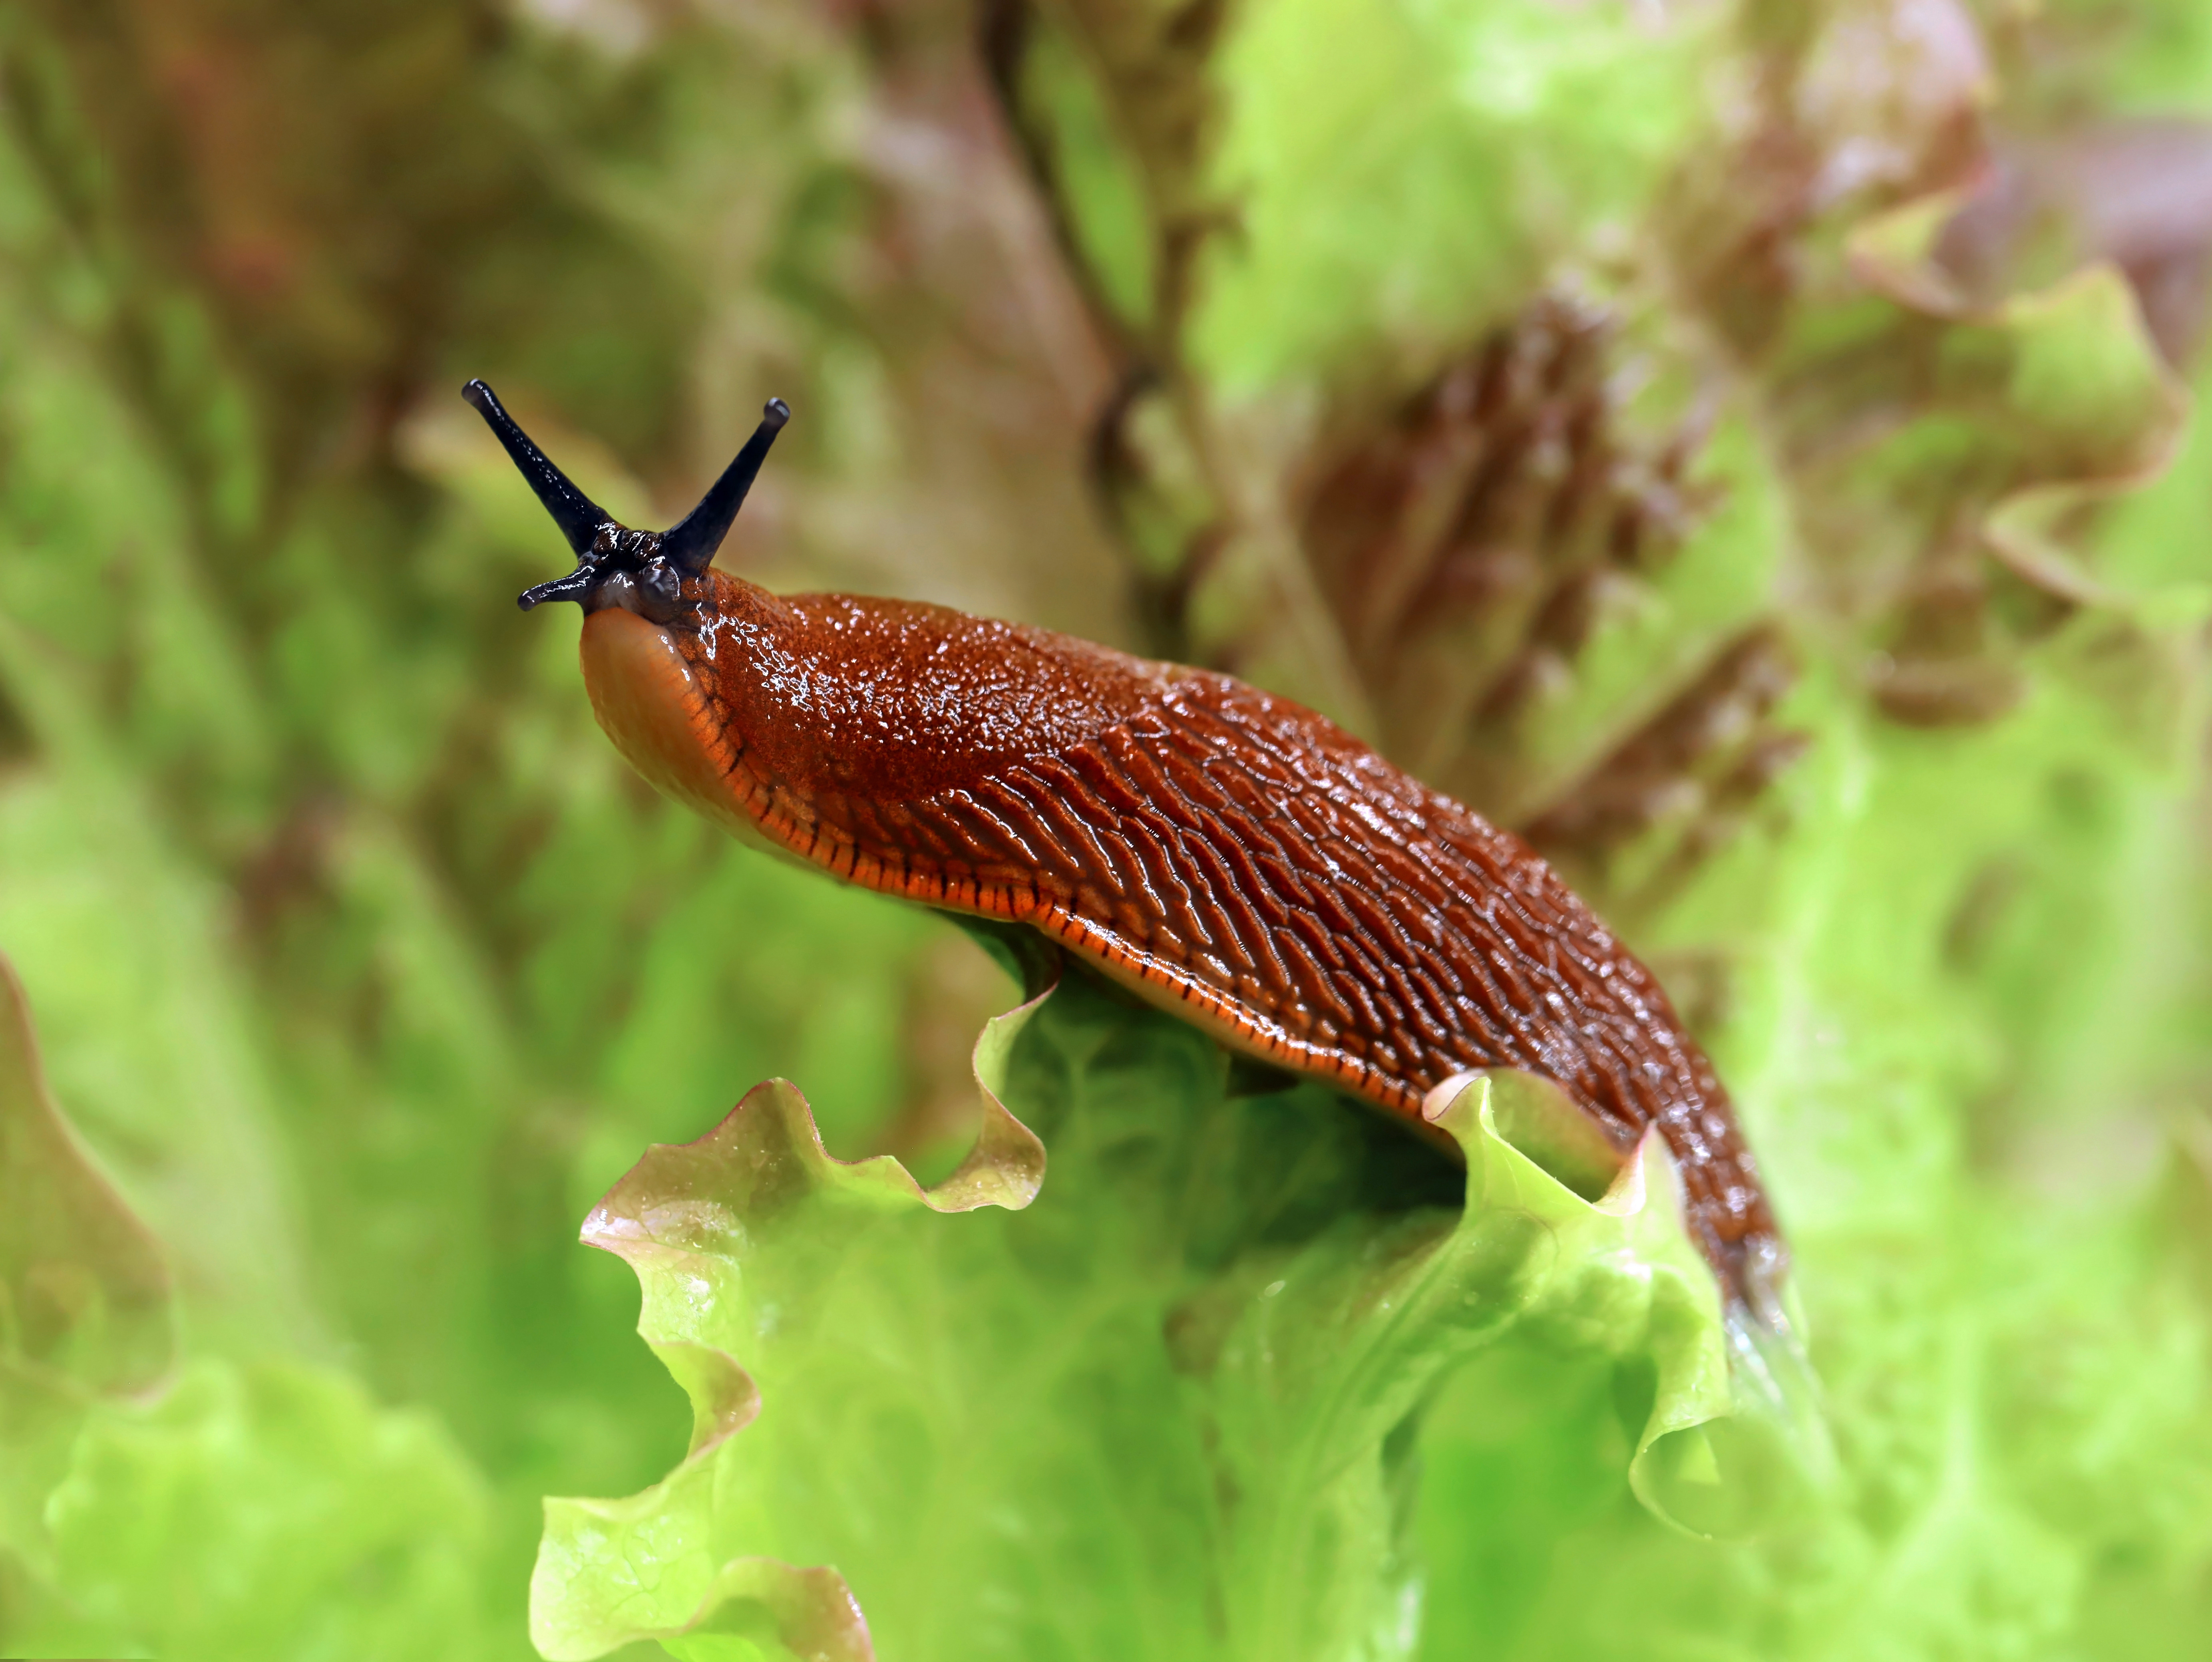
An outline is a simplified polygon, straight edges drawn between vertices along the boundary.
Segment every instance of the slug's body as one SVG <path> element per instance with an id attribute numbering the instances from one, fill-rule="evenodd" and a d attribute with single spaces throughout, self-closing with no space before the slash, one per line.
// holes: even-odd
<path id="1" fill-rule="evenodd" d="M 1249 1055 L 1314 1074 L 1418 1123 L 1430 1089 L 1457 1072 L 1498 1066 L 1555 1081 L 1620 1149 L 1656 1125 L 1677 1158 L 1691 1226 L 1731 1295 L 1762 1307 L 1781 1253 L 1772 1219 L 1720 1083 L 1654 980 L 1523 843 L 1411 779 L 1318 714 L 1221 675 L 1139 658 L 1068 637 L 927 605 L 840 596 L 779 597 L 712 569 L 684 539 L 711 503 L 662 539 L 613 526 L 533 451 L 484 391 L 478 401 L 560 519 L 565 508 L 533 465 L 574 494 L 579 572 L 549 589 L 584 604 L 583 671 L 601 725 L 647 779 L 745 839 L 861 885 L 935 907 L 1033 926 L 1122 984 Z M 781 406 L 746 449 L 756 470 Z"/>

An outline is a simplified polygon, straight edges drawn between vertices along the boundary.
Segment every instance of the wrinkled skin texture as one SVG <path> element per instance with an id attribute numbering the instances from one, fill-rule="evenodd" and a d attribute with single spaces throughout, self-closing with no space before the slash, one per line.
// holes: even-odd
<path id="1" fill-rule="evenodd" d="M 1411 779 L 1318 714 L 1222 675 L 1138 658 L 1072 638 L 932 606 L 840 596 L 781 597 L 712 570 L 684 583 L 681 606 L 642 608 L 613 588 L 586 601 L 583 669 L 601 724 L 646 776 L 749 840 L 882 893 L 1036 928 L 1141 996 L 1267 1063 L 1324 1076 L 1418 1125 L 1430 1089 L 1455 1072 L 1516 1068 L 1555 1081 L 1624 1152 L 1646 1126 L 1657 1125 L 1681 1168 L 1691 1226 L 1731 1295 L 1765 1309 L 1783 1248 L 1723 1087 L 1653 978 L 1522 842 Z"/>

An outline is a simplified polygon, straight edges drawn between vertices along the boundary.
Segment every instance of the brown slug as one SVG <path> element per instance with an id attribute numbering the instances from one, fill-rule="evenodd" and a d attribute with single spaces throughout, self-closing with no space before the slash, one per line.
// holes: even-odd
<path id="1" fill-rule="evenodd" d="M 692 513 L 665 534 L 620 527 L 541 453 L 479 379 L 465 389 L 567 536 L 579 561 L 574 573 L 525 592 L 520 605 L 574 599 L 585 610 L 581 665 L 598 720 L 647 779 L 753 845 L 927 906 L 1031 926 L 1150 1002 L 1260 1060 L 1327 1078 L 1418 1125 L 1431 1088 L 1468 1069 L 1516 1068 L 1555 1082 L 1620 1151 L 1656 1125 L 1678 1162 L 1690 1227 L 1730 1296 L 1771 1319 L 1784 1251 L 1754 1166 L 1716 1074 L 1652 977 L 1524 843 L 1407 775 L 1319 714 L 1220 674 L 1145 659 L 1067 636 L 927 604 L 836 595 L 776 596 L 710 565 L 788 409 L 780 400 Z"/>

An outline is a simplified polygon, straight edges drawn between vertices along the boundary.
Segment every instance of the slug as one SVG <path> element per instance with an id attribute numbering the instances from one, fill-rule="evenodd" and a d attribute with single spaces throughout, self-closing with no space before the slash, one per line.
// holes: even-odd
<path id="1" fill-rule="evenodd" d="M 465 389 L 568 539 L 576 570 L 522 594 L 520 607 L 569 599 L 582 606 L 581 670 L 599 724 L 645 778 L 749 843 L 876 891 L 1037 931 L 1134 993 L 1255 1059 L 1324 1078 L 1418 1126 L 1431 1089 L 1468 1069 L 1519 1069 L 1556 1083 L 1617 1151 L 1657 1126 L 1681 1172 L 1686 1222 L 1731 1301 L 1771 1320 L 1784 1252 L 1755 1167 L 1716 1074 L 1652 976 L 1523 842 L 1406 774 L 1321 715 L 1225 675 L 1137 658 L 1082 640 L 933 605 L 838 595 L 777 596 L 710 566 L 789 409 L 778 400 L 699 506 L 665 534 L 622 527 L 579 491 L 477 379 Z"/>

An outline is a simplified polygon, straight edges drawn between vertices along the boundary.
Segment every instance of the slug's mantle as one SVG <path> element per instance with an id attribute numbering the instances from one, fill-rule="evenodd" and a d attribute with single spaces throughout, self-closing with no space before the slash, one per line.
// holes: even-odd
<path id="1" fill-rule="evenodd" d="M 522 597 L 574 599 L 586 609 L 582 667 L 599 722 L 644 776 L 748 841 L 877 891 L 1035 930 L 1138 995 L 1261 1061 L 1331 1079 L 1452 1151 L 1459 1146 L 1422 1113 L 1438 1084 L 1472 1070 L 1515 1069 L 1554 1083 L 1617 1155 L 1656 1130 L 1680 1171 L 1688 1228 L 1733 1301 L 1778 1329 L 1782 1241 L 1722 1085 L 1654 979 L 1523 842 L 1408 776 L 1319 714 L 1228 677 L 940 607 L 837 595 L 776 596 L 708 566 L 787 412 L 779 402 L 699 507 L 665 535 L 626 531 L 586 500 L 476 382 L 467 390 L 570 540 L 578 570 Z"/>

